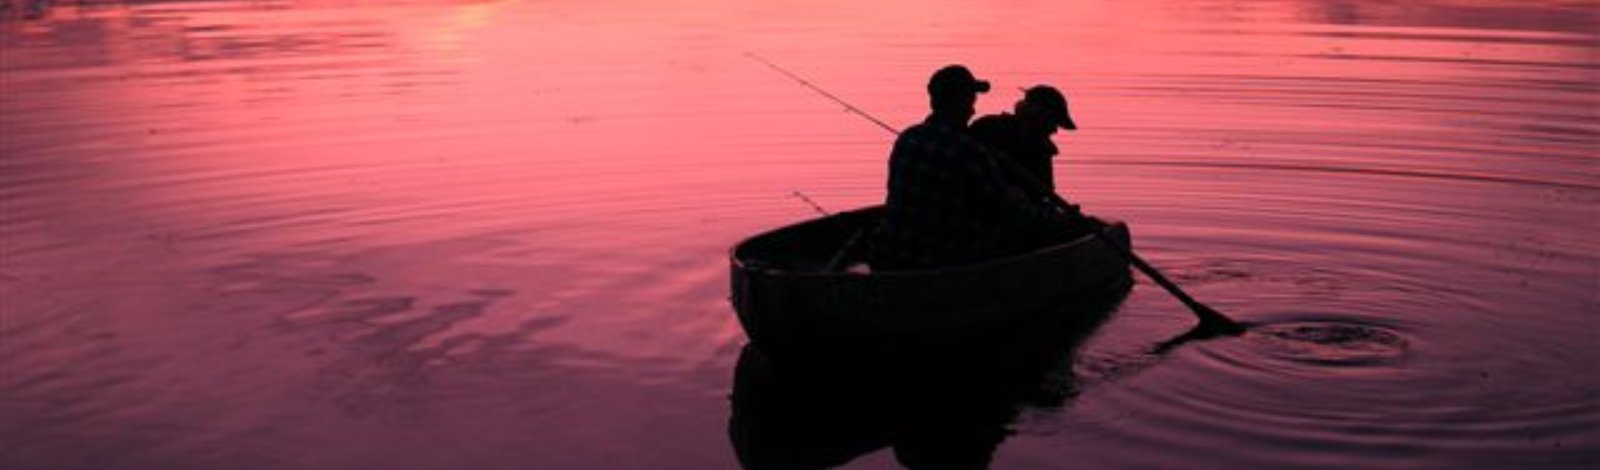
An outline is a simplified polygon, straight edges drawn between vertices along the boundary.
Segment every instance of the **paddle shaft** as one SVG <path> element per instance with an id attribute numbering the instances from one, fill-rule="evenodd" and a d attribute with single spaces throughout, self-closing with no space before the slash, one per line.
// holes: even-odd
<path id="1" fill-rule="evenodd" d="M 1125 258 L 1139 270 L 1169 293 L 1176 297 L 1200 319 L 1202 327 L 1227 332 L 1243 331 L 1243 326 L 1194 299 L 1154 267 L 1133 252 L 1131 248 L 1118 241 L 1108 237 L 1101 231 L 1094 230 L 1095 237 Z M 982 152 L 996 161 L 1024 183 L 1024 188 L 1032 192 L 1044 194 L 1060 210 L 1070 217 L 1085 217 L 1078 209 L 1030 175 L 1015 162 L 994 152 Z M 868 120 L 894 135 L 899 135 L 899 131 L 855 106 L 813 84 L 808 80 L 748 51 L 744 55 L 764 64 L 842 106 L 847 110 Z"/>
<path id="2" fill-rule="evenodd" d="M 1152 265 L 1143 260 L 1128 246 L 1115 239 L 1105 236 L 1101 230 L 1094 230 L 1095 237 L 1121 255 L 1147 276 L 1193 311 L 1205 325 L 1229 326 L 1238 327 L 1235 322 L 1194 299 Z M 1071 204 L 1058 194 L 1047 189 L 1045 185 L 1029 174 L 1014 161 L 1002 156 L 985 152 L 1023 182 L 1025 187 L 1032 192 L 1044 194 L 1060 210 L 1070 217 L 1086 218 L 1076 206 Z"/>

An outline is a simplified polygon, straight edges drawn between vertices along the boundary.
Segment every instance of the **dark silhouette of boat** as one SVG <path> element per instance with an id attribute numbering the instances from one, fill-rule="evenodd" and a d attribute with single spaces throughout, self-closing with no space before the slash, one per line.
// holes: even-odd
<path id="1" fill-rule="evenodd" d="M 1028 347 L 1030 337 L 1056 330 L 1081 308 L 1125 292 L 1133 284 L 1127 259 L 1087 234 L 1018 254 L 970 265 L 934 269 L 879 272 L 864 269 L 864 241 L 885 212 L 879 205 L 821 217 L 756 235 L 736 245 L 731 252 L 731 299 L 747 337 L 764 355 L 780 362 L 798 356 L 811 361 L 829 357 L 859 360 L 864 357 L 891 360 L 909 355 L 924 356 L 931 354 L 981 363 Z M 1124 222 L 1098 222 L 1105 234 L 1126 244 L 1131 240 Z"/>

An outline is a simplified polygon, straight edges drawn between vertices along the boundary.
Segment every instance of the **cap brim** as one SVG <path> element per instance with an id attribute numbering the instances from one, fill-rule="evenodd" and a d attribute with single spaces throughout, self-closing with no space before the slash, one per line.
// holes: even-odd
<path id="1" fill-rule="evenodd" d="M 991 84 L 987 81 L 981 80 L 975 80 L 973 86 L 974 91 L 981 93 L 985 93 L 991 90 Z"/>
<path id="2" fill-rule="evenodd" d="M 1069 117 L 1065 117 L 1059 125 L 1060 128 L 1062 129 L 1074 131 L 1078 129 L 1074 121 Z"/>

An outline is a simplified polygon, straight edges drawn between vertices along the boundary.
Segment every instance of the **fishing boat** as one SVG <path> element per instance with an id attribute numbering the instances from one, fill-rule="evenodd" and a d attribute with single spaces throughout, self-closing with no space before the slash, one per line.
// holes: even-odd
<path id="1" fill-rule="evenodd" d="M 814 219 L 759 234 L 736 245 L 731 251 L 731 300 L 743 329 L 753 345 L 775 360 L 798 356 L 946 353 L 966 357 L 977 357 L 1025 343 L 1020 339 L 1070 322 L 1072 314 L 1103 307 L 1107 299 L 1119 300 L 1132 284 L 1127 258 L 1092 235 L 1083 235 L 1023 253 L 969 265 L 934 269 L 876 272 L 865 268 L 864 240 L 884 214 L 883 206 L 873 206 Z M 1104 235 L 1129 246 L 1129 230 L 1123 222 L 1098 220 Z"/>

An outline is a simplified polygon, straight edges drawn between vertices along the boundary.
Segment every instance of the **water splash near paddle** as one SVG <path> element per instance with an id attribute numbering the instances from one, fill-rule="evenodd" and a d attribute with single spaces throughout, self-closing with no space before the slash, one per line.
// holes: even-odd
<path id="1" fill-rule="evenodd" d="M 1328 321 L 1308 321 L 1258 325 L 1248 337 L 1252 343 L 1264 349 L 1269 356 L 1288 362 L 1335 367 L 1355 367 L 1367 365 L 1393 364 L 1404 359 L 1409 351 L 1409 341 L 1399 333 L 1377 325 Z"/>
<path id="2" fill-rule="evenodd" d="M 1249 323 L 1244 326 L 1250 330 L 1245 336 L 1254 344 L 1267 349 L 1270 356 L 1293 362 L 1337 366 L 1347 366 L 1396 362 L 1405 356 L 1409 343 L 1402 335 L 1385 327 L 1357 322 L 1328 320 L 1292 321 L 1273 323 Z M 1201 326 L 1159 343 L 1151 348 L 1151 353 L 1158 356 L 1166 354 L 1178 346 L 1194 341 L 1209 338 L 1216 335 Z"/>

